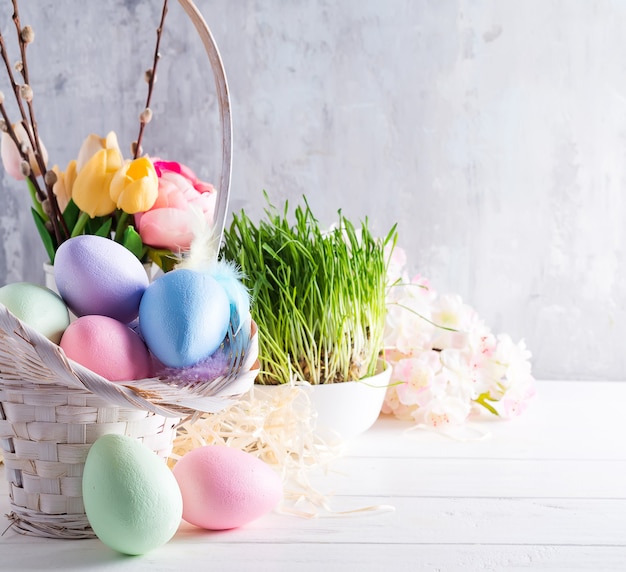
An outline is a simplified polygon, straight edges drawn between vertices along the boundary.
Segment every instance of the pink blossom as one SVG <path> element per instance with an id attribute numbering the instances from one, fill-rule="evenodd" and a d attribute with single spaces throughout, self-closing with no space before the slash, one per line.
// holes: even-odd
<path id="1" fill-rule="evenodd" d="M 415 421 L 433 427 L 455 426 L 463 424 L 467 419 L 471 409 L 470 403 L 456 395 L 449 395 L 443 392 L 432 396 L 428 403 L 418 409 L 414 415 Z"/>
<path id="2" fill-rule="evenodd" d="M 427 281 L 420 276 L 416 276 L 411 281 L 407 279 L 389 288 L 387 300 L 387 316 L 385 336 L 385 344 L 394 347 L 404 354 L 409 354 L 414 350 L 428 350 L 432 347 L 431 342 L 434 327 L 431 322 L 431 307 L 433 299 L 433 292 L 428 288 Z"/>
<path id="3" fill-rule="evenodd" d="M 510 418 L 515 417 L 523 413 L 526 409 L 528 405 L 528 400 L 504 399 L 504 403 L 505 417 Z"/>
<path id="4" fill-rule="evenodd" d="M 135 214 L 135 221 L 139 233 L 144 243 L 155 248 L 165 248 L 175 252 L 188 249 L 193 238 L 192 227 L 199 211 L 209 224 L 213 223 L 217 194 L 213 186 L 198 179 L 191 169 L 179 163 L 154 159 L 153 163 L 159 179 L 158 196 L 152 208 L 145 212 Z"/>
<path id="5" fill-rule="evenodd" d="M 390 387 L 386 395 L 383 411 L 404 419 L 410 418 L 419 425 L 443 428 L 465 424 L 475 411 L 495 413 L 502 418 L 509 418 L 522 412 L 534 394 L 534 379 L 531 373 L 530 354 L 523 341 L 515 344 L 507 334 L 495 336 L 480 318 L 475 310 L 464 303 L 460 296 L 452 294 L 439 296 L 421 275 L 409 280 L 405 269 L 406 253 L 400 250 L 390 262 L 385 337 L 385 358 L 393 367 Z"/>
<path id="6" fill-rule="evenodd" d="M 438 353 L 431 351 L 422 353 L 416 358 L 403 359 L 397 362 L 394 367 L 393 374 L 394 378 L 403 382 L 397 386 L 397 393 L 399 401 L 405 405 L 413 405 L 419 401 L 419 394 L 430 386 L 440 366 Z"/>
<path id="7" fill-rule="evenodd" d="M 385 414 L 393 414 L 396 418 L 407 421 L 412 421 L 415 408 L 415 406 L 410 406 L 404 405 L 399 401 L 396 390 L 397 386 L 390 386 L 388 389 L 381 411 Z"/>

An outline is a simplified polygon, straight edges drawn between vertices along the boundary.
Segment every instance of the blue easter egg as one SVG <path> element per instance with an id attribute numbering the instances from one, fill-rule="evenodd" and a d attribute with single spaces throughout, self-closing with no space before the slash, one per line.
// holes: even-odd
<path id="1" fill-rule="evenodd" d="M 178 368 L 191 366 L 211 356 L 219 347 L 226 335 L 230 319 L 230 306 L 229 299 L 224 289 L 209 273 L 183 269 L 179 269 L 166 273 L 154 281 L 144 292 L 139 309 L 139 323 L 142 336 L 152 353 L 166 366 Z"/>

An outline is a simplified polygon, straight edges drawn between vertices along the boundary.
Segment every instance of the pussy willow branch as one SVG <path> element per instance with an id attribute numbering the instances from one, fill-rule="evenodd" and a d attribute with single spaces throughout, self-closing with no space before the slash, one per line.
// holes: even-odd
<path id="1" fill-rule="evenodd" d="M 26 44 L 22 37 L 22 29 L 20 21 L 18 5 L 17 0 L 13 0 L 13 6 L 14 12 L 12 18 L 15 26 L 20 50 L 21 64 L 21 74 L 25 84 L 30 86 L 28 68 L 26 54 Z M 29 122 L 27 120 L 23 111 L 22 112 L 23 119 L 32 126 L 32 130 L 26 129 L 41 173 L 45 173 L 45 167 L 42 156 L 37 133 L 36 122 L 34 119 L 32 100 L 27 102 L 29 113 Z M 14 90 L 18 99 L 22 99 L 19 96 L 19 86 L 15 86 Z"/>
<path id="2" fill-rule="evenodd" d="M 37 127 L 32 99 L 27 100 L 31 129 L 28 128 L 28 120 L 26 123 L 26 131 L 30 139 L 32 149 L 45 185 L 47 197 L 52 208 L 52 215 L 51 220 L 57 241 L 60 245 L 64 237 L 69 237 L 69 230 L 61 213 L 56 196 L 53 191 L 53 185 L 49 184 L 46 176 L 47 168 L 44 159 Z M 25 84 L 30 86 L 28 67 L 26 55 L 26 50 L 27 44 L 22 35 L 22 28 L 20 20 L 18 4 L 17 0 L 13 0 L 13 20 L 15 27 L 20 49 L 21 61 L 21 73 Z M 17 99 L 20 100 L 19 88 L 14 89 Z M 62 226 L 62 231 L 59 227 L 59 221 Z M 21 114 L 24 116 L 23 109 Z"/>
<path id="3" fill-rule="evenodd" d="M 29 84 L 29 80 L 28 69 L 26 65 L 26 46 L 24 42 L 20 40 L 19 44 L 20 46 L 20 50 L 21 60 L 23 65 L 21 71 L 23 78 L 25 83 Z M 13 0 L 13 6 L 14 12 L 12 17 L 18 36 L 21 40 L 22 27 L 21 26 L 18 7 L 17 0 Z"/>
<path id="4" fill-rule="evenodd" d="M 157 65 L 160 58 L 159 48 L 165 19 L 168 9 L 168 0 L 164 0 L 160 23 L 156 31 L 157 37 L 154 54 L 153 63 L 148 80 L 148 92 L 146 102 L 145 109 L 149 109 L 155 80 L 156 82 L 156 75 Z M 141 151 L 141 145 L 143 134 L 147 121 L 141 119 L 139 133 L 134 146 L 133 158 L 136 159 L 139 155 Z"/>
<path id="5" fill-rule="evenodd" d="M 28 119 L 19 93 L 20 89 L 14 78 L 12 66 L 7 53 L 6 46 L 3 35 L 0 33 L 0 49 L 3 61 L 6 68 L 8 77 L 11 85 L 12 90 L 17 101 L 17 103 L 22 119 L 26 123 L 28 123 Z M 34 142 L 31 137 L 32 134 L 28 133 L 32 146 Z"/>
<path id="6" fill-rule="evenodd" d="M 7 72 L 8 77 L 20 112 L 25 129 L 31 143 L 31 147 L 37 156 L 31 131 L 28 127 L 29 123 L 22 101 L 20 94 L 20 89 L 14 78 L 13 72 L 6 48 L 4 37 L 0 33 L 0 50 Z M 12 127 L 12 124 L 3 106 L 3 110 L 2 114 L 7 126 L 7 131 L 16 145 L 21 157 L 30 164 L 28 153 L 24 153 Z M 43 200 L 49 198 L 50 190 L 46 187 L 47 193 L 43 193 L 36 178 L 31 171 L 29 178 L 34 185 L 37 191 L 38 199 Z M 58 223 L 57 215 L 52 218 L 52 223 L 57 241 L 60 241 L 61 234 Z M 54 198 L 53 206 L 55 205 L 58 212 L 58 204 L 53 193 L 51 194 Z"/>

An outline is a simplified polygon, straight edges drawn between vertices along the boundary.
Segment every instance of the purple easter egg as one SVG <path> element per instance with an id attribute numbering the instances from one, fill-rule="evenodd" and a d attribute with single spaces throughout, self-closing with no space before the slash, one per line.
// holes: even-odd
<path id="1" fill-rule="evenodd" d="M 128 324 L 137 317 L 141 298 L 149 283 L 147 274 L 139 259 L 126 248 L 110 239 L 92 235 L 80 235 L 66 241 L 58 248 L 54 263 L 54 276 L 59 293 L 73 313 L 78 316 L 93 315 L 107 316 Z"/>

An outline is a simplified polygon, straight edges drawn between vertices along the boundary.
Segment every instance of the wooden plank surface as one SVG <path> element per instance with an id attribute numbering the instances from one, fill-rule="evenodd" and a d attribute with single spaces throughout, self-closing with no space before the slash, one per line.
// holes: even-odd
<path id="1" fill-rule="evenodd" d="M 316 518 L 308 519 L 274 512 L 240 529 L 218 533 L 202 531 L 183 522 L 172 542 L 139 558 L 124 558 L 96 541 L 58 541 L 25 537 L 8 530 L 0 539 L 0 570 L 78 569 L 103 571 L 124 569 L 129 571 L 194 569 L 299 571 L 344 570 L 351 565 L 364 572 L 394 568 L 400 570 L 626 570 L 626 447 L 623 441 L 626 430 L 626 383 L 543 382 L 537 399 L 525 415 L 510 422 L 485 422 L 472 425 L 473 436 L 489 432 L 489 438 L 462 441 L 426 431 L 409 431 L 409 425 L 384 417 L 367 433 L 347 445 L 345 455 L 333 462 L 328 473 L 314 474 L 311 481 L 317 490 L 326 494 L 331 511 L 357 511 L 371 506 L 387 509 L 341 516 L 321 510 Z M 0 486 L 0 515 L 10 510 L 4 480 Z"/>

